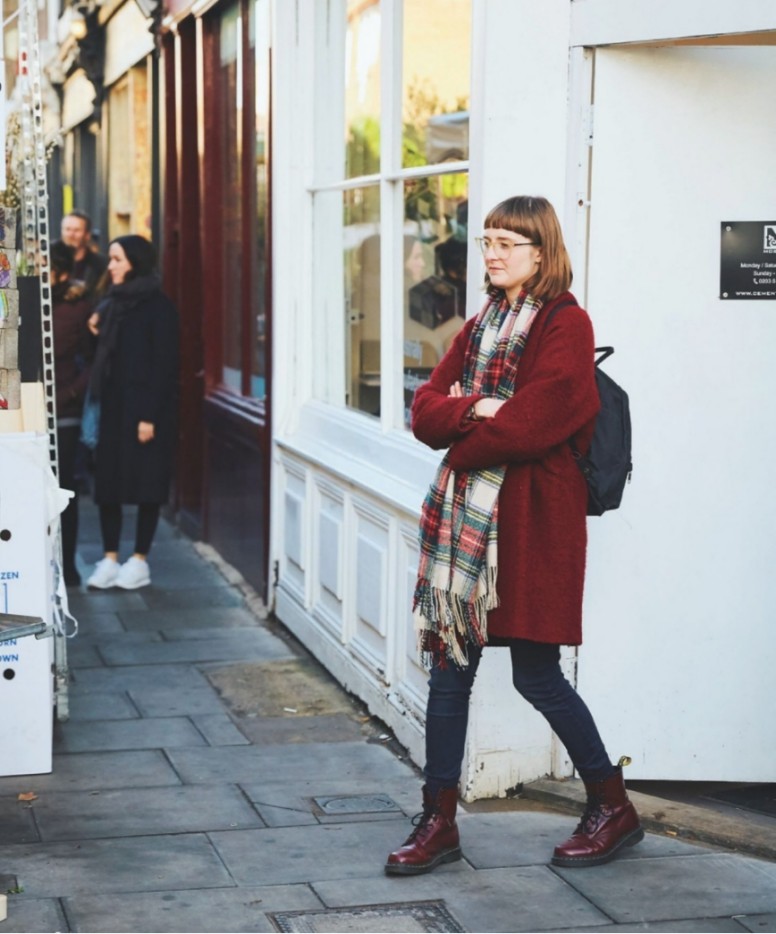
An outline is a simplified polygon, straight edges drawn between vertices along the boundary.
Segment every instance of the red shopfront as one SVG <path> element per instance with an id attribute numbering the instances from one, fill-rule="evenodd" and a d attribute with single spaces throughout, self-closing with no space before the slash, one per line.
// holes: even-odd
<path id="1" fill-rule="evenodd" d="M 175 507 L 183 530 L 210 542 L 229 563 L 235 566 L 266 600 L 267 595 L 269 531 L 271 338 L 270 69 L 269 0 L 231 0 L 210 5 L 169 2 L 162 41 L 164 88 L 164 282 L 181 310 L 181 393 L 179 458 Z"/>

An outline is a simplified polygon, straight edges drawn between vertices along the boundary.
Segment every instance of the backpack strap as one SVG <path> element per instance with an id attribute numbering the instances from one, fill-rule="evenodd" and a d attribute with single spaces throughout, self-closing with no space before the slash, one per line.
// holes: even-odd
<path id="1" fill-rule="evenodd" d="M 543 325 L 543 330 L 547 328 L 556 314 L 558 312 L 567 307 L 579 306 L 576 301 L 566 300 L 552 309 Z M 615 352 L 613 346 L 594 347 L 594 354 L 601 354 L 595 361 L 595 366 L 598 366 L 605 360 Z"/>
<path id="2" fill-rule="evenodd" d="M 579 467 L 586 479 L 591 469 L 589 460 L 580 452 L 573 437 L 568 441 L 573 457 L 577 462 Z M 599 355 L 594 362 L 594 366 L 597 367 L 605 360 L 614 353 L 614 347 L 610 346 L 594 347 L 594 354 Z M 543 330 L 547 328 L 557 312 L 567 307 L 572 307 L 578 304 L 576 301 L 566 300 L 552 309 L 544 323 Z"/>
<path id="3" fill-rule="evenodd" d="M 561 310 L 567 307 L 575 307 L 578 303 L 574 300 L 567 300 L 562 302 L 550 311 L 543 325 L 543 332 L 547 328 L 557 313 Z"/>

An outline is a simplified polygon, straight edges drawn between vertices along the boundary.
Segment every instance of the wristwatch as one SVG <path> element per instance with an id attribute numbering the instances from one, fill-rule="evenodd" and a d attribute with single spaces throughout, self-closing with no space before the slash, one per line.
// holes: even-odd
<path id="1" fill-rule="evenodd" d="M 469 406 L 466 415 L 467 419 L 475 421 L 479 421 L 480 419 L 475 410 L 475 405 L 474 403 Z"/>

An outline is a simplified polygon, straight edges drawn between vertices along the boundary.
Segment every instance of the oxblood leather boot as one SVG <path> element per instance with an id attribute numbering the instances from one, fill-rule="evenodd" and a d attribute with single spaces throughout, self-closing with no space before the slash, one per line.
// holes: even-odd
<path id="1" fill-rule="evenodd" d="M 620 765 L 608 780 L 585 783 L 588 799 L 585 811 L 574 833 L 566 842 L 555 848 L 551 862 L 555 865 L 567 867 L 585 867 L 599 865 L 610 861 L 625 847 L 637 844 L 645 837 L 636 810 L 627 795 Z"/>
<path id="2" fill-rule="evenodd" d="M 423 791 L 423 812 L 412 819 L 416 827 L 402 846 L 390 854 L 384 868 L 387 875 L 408 875 L 428 873 L 441 863 L 453 862 L 461 858 L 462 854 L 459 843 L 459 834 L 455 819 L 458 796 L 458 787 L 440 789 L 434 800 L 425 785 Z"/>

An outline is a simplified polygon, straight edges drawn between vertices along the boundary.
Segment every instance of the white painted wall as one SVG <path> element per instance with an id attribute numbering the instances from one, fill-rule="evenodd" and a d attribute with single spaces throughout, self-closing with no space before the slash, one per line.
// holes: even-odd
<path id="1" fill-rule="evenodd" d="M 614 343 L 617 352 L 606 368 L 630 390 L 634 428 L 634 475 L 620 512 L 591 521 L 585 643 L 580 654 L 579 685 L 595 711 L 613 757 L 625 752 L 634 757 L 633 778 L 773 781 L 773 711 L 776 707 L 775 581 L 772 570 L 776 521 L 776 423 L 771 412 L 776 383 L 772 351 L 776 343 L 776 301 L 720 301 L 720 222 L 728 220 L 770 220 L 776 216 L 773 155 L 776 150 L 776 114 L 771 102 L 776 73 L 776 48 L 598 50 L 596 65 L 589 298 L 599 343 Z"/>

